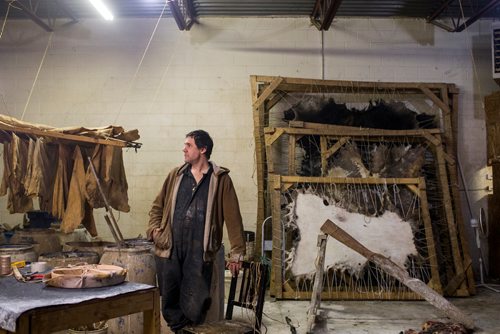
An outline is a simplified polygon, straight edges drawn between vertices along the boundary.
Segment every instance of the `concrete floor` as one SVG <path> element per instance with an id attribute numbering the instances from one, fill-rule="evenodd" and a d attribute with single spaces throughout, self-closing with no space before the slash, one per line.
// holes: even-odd
<path id="1" fill-rule="evenodd" d="M 428 320 L 437 320 L 446 321 L 441 312 L 426 301 L 326 301 L 321 303 L 320 309 L 318 310 L 319 320 L 314 327 L 314 333 L 368 334 L 398 334 L 403 331 L 411 328 L 420 331 L 422 323 Z M 474 319 L 477 327 L 474 333 L 491 334 L 500 334 L 500 294 L 481 287 L 475 296 L 464 298 L 453 298 L 448 300 Z M 296 334 L 305 334 L 307 329 L 307 310 L 309 306 L 309 301 L 273 301 L 267 298 L 264 308 L 262 334 L 294 333 L 286 322 L 286 317 L 290 318 L 292 324 L 296 329 Z"/>

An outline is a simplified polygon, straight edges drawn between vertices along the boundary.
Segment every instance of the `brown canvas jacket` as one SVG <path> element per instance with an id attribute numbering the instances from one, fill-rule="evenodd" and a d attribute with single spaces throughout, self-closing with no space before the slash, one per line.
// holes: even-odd
<path id="1" fill-rule="evenodd" d="M 242 260 L 245 253 L 245 245 L 242 220 L 237 197 L 228 169 L 218 166 L 212 162 L 213 172 L 210 179 L 204 237 L 204 261 L 213 260 L 222 243 L 223 227 L 225 221 L 231 247 L 230 254 L 232 261 Z M 172 242 L 172 233 L 171 229 L 177 193 L 184 171 L 190 164 L 184 164 L 183 166 L 173 169 L 168 175 L 160 192 L 153 203 L 150 213 L 149 226 L 146 233 L 148 238 L 155 243 L 155 252 L 157 256 L 169 258 L 171 254 Z M 161 232 L 155 241 L 152 237 L 152 231 L 156 228 L 160 228 Z"/>

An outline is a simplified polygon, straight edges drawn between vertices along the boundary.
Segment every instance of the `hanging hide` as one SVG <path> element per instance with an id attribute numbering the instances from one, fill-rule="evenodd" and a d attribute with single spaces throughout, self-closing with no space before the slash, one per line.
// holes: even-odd
<path id="1" fill-rule="evenodd" d="M 8 191 L 8 199 L 7 208 L 10 213 L 23 213 L 33 209 L 32 199 L 25 195 L 25 189 L 23 183 L 26 173 L 26 168 L 28 163 L 27 159 L 28 155 L 28 142 L 23 140 L 13 133 L 10 142 L 4 142 L 4 174 L 2 180 L 2 185 L 0 190 L 0 194 L 5 195 Z"/>
<path id="2" fill-rule="evenodd" d="M 52 215 L 59 219 L 63 219 L 66 207 L 67 199 L 69 191 L 69 186 L 70 178 L 72 174 L 73 165 L 73 161 L 71 157 L 72 151 L 68 145 L 58 144 L 58 161 L 56 174 L 55 179 L 53 196 L 52 201 Z"/>
<path id="3" fill-rule="evenodd" d="M 80 147 L 76 145 L 73 155 L 73 160 L 74 162 L 65 212 L 61 225 L 61 231 L 65 233 L 71 233 L 81 224 L 83 224 L 92 236 L 96 236 L 97 232 L 92 213 L 92 208 L 86 203 L 85 188 L 86 176 L 84 159 Z"/>
<path id="4" fill-rule="evenodd" d="M 97 173 L 100 177 L 101 186 L 110 206 L 118 211 L 129 212 L 131 207 L 128 204 L 128 194 L 127 196 L 128 185 L 123 164 L 123 157 L 121 148 L 109 146 L 97 145 L 92 154 L 92 163 Z M 88 203 L 94 208 L 100 208 L 105 206 L 104 200 L 101 195 L 95 178 L 89 167 L 86 173 L 86 194 Z"/>
<path id="5" fill-rule="evenodd" d="M 52 212 L 52 198 L 54 191 L 56 168 L 53 167 L 57 165 L 58 157 L 58 146 L 47 144 L 45 138 L 36 138 L 30 160 L 31 170 L 26 176 L 25 180 L 26 194 L 31 197 L 38 196 L 39 206 L 42 211 Z"/>

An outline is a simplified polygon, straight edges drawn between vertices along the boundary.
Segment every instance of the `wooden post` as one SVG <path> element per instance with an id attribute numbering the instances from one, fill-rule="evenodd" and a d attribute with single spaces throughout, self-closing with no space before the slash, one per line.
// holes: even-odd
<path id="1" fill-rule="evenodd" d="M 440 293 L 442 292 L 442 288 L 438 269 L 439 267 L 436 251 L 432 227 L 431 218 L 429 212 L 428 202 L 427 197 L 425 179 L 420 177 L 418 188 L 420 201 L 420 205 L 422 217 L 424 224 L 424 229 L 425 233 L 430 266 L 431 266 L 431 280 L 428 285 L 435 290 Z"/>
<path id="2" fill-rule="evenodd" d="M 283 280 L 282 271 L 283 265 L 282 261 L 283 251 L 283 242 L 282 238 L 283 234 L 281 219 L 281 179 L 279 175 L 270 174 L 270 180 L 272 183 L 272 191 L 271 195 L 272 203 L 272 227 L 273 231 L 272 236 L 273 243 L 272 256 L 272 270 L 270 284 L 271 295 L 273 295 L 277 298 L 282 298 L 283 288 Z"/>
<path id="3" fill-rule="evenodd" d="M 325 257 L 326 248 L 327 240 L 327 234 L 318 235 L 317 245 L 318 249 L 318 253 L 315 264 L 316 266 L 316 271 L 310 306 L 308 310 L 307 317 L 308 324 L 307 325 L 307 333 L 312 333 L 312 328 L 314 324 L 318 308 L 319 308 L 321 300 L 321 296 L 323 288 L 323 280 Z"/>

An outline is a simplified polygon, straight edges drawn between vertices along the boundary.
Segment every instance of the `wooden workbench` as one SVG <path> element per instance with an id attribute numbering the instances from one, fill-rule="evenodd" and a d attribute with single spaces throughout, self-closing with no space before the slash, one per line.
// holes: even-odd
<path id="1" fill-rule="evenodd" d="M 142 287 L 134 291 L 123 293 L 108 297 L 88 299 L 80 302 L 68 304 L 57 304 L 61 301 L 55 301 L 56 305 L 50 305 L 50 300 L 47 301 L 47 306 L 39 307 L 28 310 L 24 312 L 17 318 L 16 325 L 16 333 L 23 333 L 43 334 L 62 330 L 107 319 L 115 318 L 120 316 L 142 312 L 144 316 L 144 334 L 160 334 L 160 322 L 159 295 L 158 288 L 154 287 L 144 288 L 144 284 Z M 1 328 L 0 328 L 0 334 L 13 333 Z M 136 283 L 125 283 L 131 285 Z"/>

